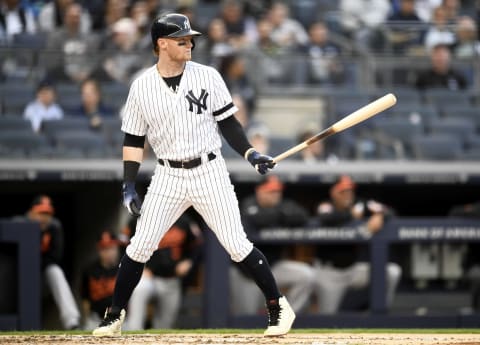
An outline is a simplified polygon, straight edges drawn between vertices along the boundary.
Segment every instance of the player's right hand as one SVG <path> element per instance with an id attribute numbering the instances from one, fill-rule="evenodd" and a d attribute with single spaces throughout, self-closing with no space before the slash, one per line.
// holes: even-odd
<path id="1" fill-rule="evenodd" d="M 135 182 L 124 182 L 122 188 L 123 200 L 123 204 L 131 215 L 136 217 L 140 216 L 140 211 L 142 203 L 135 189 Z"/>
<path id="2" fill-rule="evenodd" d="M 273 161 L 273 158 L 267 155 L 260 154 L 257 150 L 253 150 L 247 155 L 247 160 L 254 166 L 258 173 L 262 175 L 266 174 L 268 171 L 274 168 L 275 164 Z"/>

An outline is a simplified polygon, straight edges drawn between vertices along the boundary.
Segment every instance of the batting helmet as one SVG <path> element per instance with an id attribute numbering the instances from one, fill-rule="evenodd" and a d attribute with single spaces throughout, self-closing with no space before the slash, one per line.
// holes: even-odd
<path id="1" fill-rule="evenodd" d="M 153 23 L 151 27 L 151 36 L 154 49 L 157 43 L 158 38 L 168 37 L 173 38 L 189 36 L 198 36 L 202 34 L 197 31 L 191 29 L 190 23 L 188 17 L 182 14 L 172 13 L 173 14 L 168 14 L 158 17 Z"/>

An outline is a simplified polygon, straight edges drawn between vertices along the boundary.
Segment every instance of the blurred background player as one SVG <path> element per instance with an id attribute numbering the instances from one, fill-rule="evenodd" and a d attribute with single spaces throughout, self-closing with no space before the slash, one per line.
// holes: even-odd
<path id="1" fill-rule="evenodd" d="M 360 246 L 357 250 L 357 255 L 349 246 L 321 246 L 317 247 L 316 278 L 316 289 L 320 313 L 331 314 L 337 312 L 344 296 L 349 289 L 359 289 L 367 287 L 370 281 L 370 266 L 365 248 Z M 330 200 L 322 202 L 318 205 L 317 214 L 321 226 L 332 227 L 340 227 L 348 225 L 358 226 L 363 236 L 370 237 L 382 229 L 386 218 L 392 215 L 393 211 L 378 202 L 371 200 L 357 200 L 355 193 L 355 184 L 349 176 L 343 175 L 330 189 Z M 395 263 L 388 263 L 386 268 L 387 282 L 387 306 L 391 305 L 402 272 L 400 266 Z"/>
<path id="2" fill-rule="evenodd" d="M 284 185 L 276 175 L 270 175 L 256 186 L 254 195 L 244 200 L 241 206 L 242 217 L 247 233 L 252 234 L 266 228 L 288 228 L 304 226 L 308 220 L 308 214 L 306 210 L 294 201 L 283 197 Z M 309 264 L 302 259 L 306 252 L 296 244 L 282 246 L 274 245 L 262 245 L 261 249 L 265 254 L 272 267 L 273 274 L 280 288 L 284 291 L 294 311 L 299 313 L 306 305 L 313 289 L 314 273 Z M 242 272 L 239 266 L 235 265 L 230 271 L 230 288 L 232 295 L 233 309 L 236 314 L 249 314 L 256 313 L 261 306 L 261 292 L 257 291 L 255 283 Z"/>
<path id="3" fill-rule="evenodd" d="M 98 256 L 96 260 L 83 272 L 81 289 L 82 305 L 84 321 L 83 329 L 87 330 L 93 330 L 103 317 L 105 311 L 111 304 L 118 266 L 120 257 L 119 254 L 119 242 L 115 236 L 109 231 L 103 231 L 99 239 L 96 244 L 96 249 Z"/>
<path id="4" fill-rule="evenodd" d="M 182 279 L 188 275 L 200 253 L 201 236 L 200 229 L 197 224 L 191 221 L 189 217 L 184 214 L 167 232 L 160 242 L 157 249 L 147 263 L 139 283 L 134 290 L 128 306 L 128 315 L 126 321 L 126 329 L 135 330 L 145 329 L 148 315 L 148 306 L 150 302 L 156 302 L 150 326 L 155 329 L 169 329 L 174 326 L 182 300 Z M 132 225 L 130 229 L 136 229 Z"/>
<path id="5" fill-rule="evenodd" d="M 52 295 L 55 303 L 60 313 L 60 321 L 65 329 L 75 329 L 79 328 L 80 322 L 80 313 L 70 287 L 61 266 L 63 257 L 63 250 L 64 244 L 62 223 L 54 216 L 54 208 L 50 197 L 43 195 L 35 197 L 30 208 L 24 217 L 16 217 L 15 220 L 24 221 L 31 221 L 39 224 L 41 232 L 41 267 L 44 280 Z"/>

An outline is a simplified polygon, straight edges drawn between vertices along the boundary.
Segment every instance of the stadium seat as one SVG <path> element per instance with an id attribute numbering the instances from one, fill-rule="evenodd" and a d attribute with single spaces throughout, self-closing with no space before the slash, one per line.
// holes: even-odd
<path id="1" fill-rule="evenodd" d="M 3 105 L 3 113 L 8 114 L 23 114 L 25 108 L 27 104 L 35 99 L 35 92 L 33 87 L 28 84 L 22 83 L 4 83 L 0 89 L 1 101 Z"/>
<path id="2" fill-rule="evenodd" d="M 42 49 L 46 46 L 47 34 L 41 32 L 33 34 L 31 33 L 22 32 L 14 35 L 12 45 L 16 48 Z"/>
<path id="3" fill-rule="evenodd" d="M 30 122 L 30 121 L 24 119 L 23 117 L 19 116 L 3 116 L 5 117 L 0 117 L 0 132 L 15 130 L 19 130 L 28 131 L 32 132 L 32 126 Z"/>
<path id="4" fill-rule="evenodd" d="M 440 109 L 445 105 L 450 106 L 454 105 L 459 106 L 467 106 L 471 105 L 471 95 L 464 91 L 452 91 L 445 89 L 432 89 L 425 92 L 425 99 L 427 103 L 436 106 Z"/>
<path id="5" fill-rule="evenodd" d="M 412 140 L 412 146 L 415 159 L 430 160 L 454 160 L 460 157 L 462 153 L 462 145 L 460 139 L 454 136 L 445 134 L 435 134 L 421 137 L 417 137 Z"/>
<path id="6" fill-rule="evenodd" d="M 343 91 L 339 92 L 334 92 L 330 94 L 331 109 L 332 109 L 336 119 L 339 119 L 347 115 L 361 107 L 368 104 L 371 100 L 370 95 L 360 92 L 346 92 Z"/>
<path id="7" fill-rule="evenodd" d="M 222 156 L 227 159 L 231 159 L 240 158 L 239 154 L 232 148 L 230 146 L 222 137 L 222 149 L 221 147 Z"/>
<path id="8" fill-rule="evenodd" d="M 270 148 L 269 153 L 270 155 L 275 156 L 289 149 L 295 145 L 296 144 L 294 140 L 294 139 L 286 137 L 276 136 L 271 136 L 269 140 L 270 144 Z"/>
<path id="9" fill-rule="evenodd" d="M 480 116 L 480 112 L 477 106 L 471 105 L 444 104 L 440 110 L 441 114 L 446 117 L 468 117 L 472 118 L 476 116 Z"/>
<path id="10" fill-rule="evenodd" d="M 480 135 L 478 134 L 474 134 L 466 137 L 465 144 L 466 148 L 469 149 L 480 149 Z"/>
<path id="11" fill-rule="evenodd" d="M 385 117 L 387 118 L 380 119 L 374 123 L 374 133 L 378 141 L 384 143 L 390 142 L 393 147 L 397 145 L 402 145 L 401 152 L 398 152 L 398 158 L 404 158 L 404 156 L 411 156 L 412 154 L 411 140 L 416 137 L 424 134 L 424 126 L 422 122 L 416 122 L 412 121 L 408 118 L 397 118 Z M 400 143 L 394 141 L 396 140 L 400 141 Z"/>
<path id="12" fill-rule="evenodd" d="M 479 130 L 480 128 L 480 110 L 478 106 L 458 107 L 450 107 L 445 105 L 442 111 L 444 117 L 451 118 L 462 118 L 467 119 L 473 121 L 476 129 Z"/>
<path id="13" fill-rule="evenodd" d="M 458 118 L 451 117 L 439 119 L 431 123 L 429 127 L 431 134 L 447 134 L 455 136 L 463 142 L 469 137 L 475 133 L 475 126 L 472 120 L 462 118 Z"/>
<path id="14" fill-rule="evenodd" d="M 80 106 L 81 102 L 81 94 L 79 86 L 75 84 L 71 83 L 67 83 L 59 83 L 55 85 L 57 96 L 57 101 L 63 109 L 66 114 L 70 114 L 74 111 Z"/>
<path id="15" fill-rule="evenodd" d="M 112 134 L 116 132 L 121 132 L 121 127 L 122 123 L 121 119 L 115 116 L 116 117 L 103 117 L 102 120 L 102 131 L 103 131 L 108 135 Z"/>
<path id="16" fill-rule="evenodd" d="M 42 130 L 48 138 L 53 138 L 58 134 L 66 131 L 71 132 L 78 130 L 89 130 L 89 124 L 88 119 L 79 117 L 66 117 L 60 120 L 44 121 L 42 124 Z"/>
<path id="17" fill-rule="evenodd" d="M 101 83 L 101 90 L 103 98 L 106 104 L 115 108 L 120 109 L 123 105 L 127 99 L 128 94 L 129 90 L 128 86 L 120 83 L 112 82 L 106 83 Z"/>
<path id="18" fill-rule="evenodd" d="M 429 105 L 425 105 L 418 103 L 398 103 L 386 111 L 387 114 L 393 117 L 407 118 L 414 121 L 418 120 L 427 125 L 439 118 L 438 112 L 433 106 Z"/>
<path id="19" fill-rule="evenodd" d="M 27 156 L 34 157 L 40 156 L 43 157 L 49 152 L 51 152 L 51 148 L 47 140 L 44 136 L 32 133 L 32 129 L 26 130 L 20 130 L 12 130 L 3 132 L 0 132 L 0 156 L 5 157 L 20 157 L 22 158 Z"/>
<path id="20" fill-rule="evenodd" d="M 55 144 L 57 151 L 61 156 L 74 158 L 79 157 L 105 157 L 109 155 L 110 151 L 106 141 L 103 136 L 88 130 L 77 130 L 75 131 L 65 131 L 56 133 L 54 138 L 56 145 Z"/>
<path id="21" fill-rule="evenodd" d="M 476 161 L 480 161 L 480 147 L 476 147 L 476 148 L 469 149 L 461 153 L 458 158 L 459 160 Z"/>
<path id="22" fill-rule="evenodd" d="M 124 138 L 124 134 L 121 130 L 121 120 L 117 117 L 106 117 L 102 119 L 102 126 L 101 130 L 104 137 L 110 146 L 111 152 L 113 156 L 117 157 L 121 155 Z"/>

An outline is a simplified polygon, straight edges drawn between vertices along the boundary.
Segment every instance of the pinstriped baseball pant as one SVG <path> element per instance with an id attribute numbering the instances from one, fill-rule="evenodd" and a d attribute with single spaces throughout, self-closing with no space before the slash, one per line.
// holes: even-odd
<path id="1" fill-rule="evenodd" d="M 166 165 L 157 164 L 151 183 L 148 188 L 137 224 L 136 232 L 126 250 L 127 255 L 133 260 L 140 262 L 146 262 L 157 248 L 159 242 L 165 233 L 188 207 L 193 206 L 213 231 L 234 262 L 240 262 L 252 251 L 253 245 L 246 237 L 241 221 L 237 198 L 224 161 L 219 153 L 216 158 L 211 161 L 202 156 L 202 165 L 192 169 L 171 168 Z"/>

